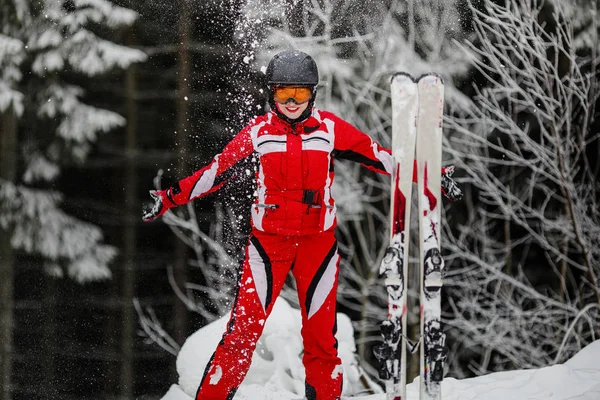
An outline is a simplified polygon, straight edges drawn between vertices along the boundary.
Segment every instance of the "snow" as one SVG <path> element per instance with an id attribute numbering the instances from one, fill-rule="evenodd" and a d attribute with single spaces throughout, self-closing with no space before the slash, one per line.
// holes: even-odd
<path id="1" fill-rule="evenodd" d="M 600 339 L 585 348 L 565 363 L 539 369 L 498 372 L 474 378 L 458 380 L 453 378 L 445 378 L 442 385 L 442 399 L 447 400 L 464 400 L 484 398 L 490 400 L 550 399 L 555 400 L 600 400 L 600 368 L 596 362 L 600 357 Z M 300 333 L 301 321 L 300 312 L 289 305 L 283 298 L 278 298 L 272 313 L 265 325 L 265 329 L 252 359 L 252 365 L 243 383 L 235 396 L 235 400 L 290 400 L 302 398 L 304 394 L 304 371 L 301 361 L 302 343 Z M 193 399 L 207 363 L 225 330 L 229 316 L 225 316 L 199 330 L 188 338 L 177 357 L 178 384 L 173 384 L 161 400 L 188 400 Z M 339 353 L 343 363 L 344 381 L 343 398 L 351 398 L 359 400 L 385 400 L 385 394 L 364 395 L 364 387 L 360 382 L 362 371 L 358 365 L 355 351 L 354 334 L 351 322 L 345 314 L 338 314 L 338 331 Z M 418 378 L 407 386 L 407 400 L 419 399 L 419 383 Z M 372 387 L 377 386 L 371 382 Z"/>
<path id="2" fill-rule="evenodd" d="M 302 341 L 300 334 L 301 318 L 299 310 L 294 309 L 282 298 L 278 298 L 271 314 L 266 323 L 252 360 L 252 365 L 236 397 L 242 399 L 254 399 L 259 392 L 262 400 L 273 398 L 282 399 L 296 399 L 304 395 L 304 369 L 301 361 Z M 188 399 L 194 395 L 204 372 L 205 367 L 213 353 L 225 330 L 230 316 L 226 316 L 202 328 L 188 338 L 182 347 L 177 359 L 177 370 L 179 374 L 179 382 L 176 389 L 171 389 L 163 399 L 167 400 Z M 355 354 L 356 349 L 353 339 L 353 330 L 350 319 L 345 314 L 338 314 L 338 350 L 344 366 L 344 387 L 347 392 L 356 393 L 360 390 L 359 379 L 360 373 Z M 188 393 L 184 397 L 179 392 Z"/>

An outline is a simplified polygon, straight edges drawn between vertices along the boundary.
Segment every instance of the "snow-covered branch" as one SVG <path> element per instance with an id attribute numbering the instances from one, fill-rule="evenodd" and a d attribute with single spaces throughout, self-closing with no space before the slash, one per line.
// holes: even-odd
<path id="1" fill-rule="evenodd" d="M 600 295 L 598 287 L 600 235 L 600 213 L 597 201 L 597 171 L 589 157 L 590 145 L 598 142 L 598 134 L 591 130 L 598 93 L 595 84 L 597 71 L 578 52 L 579 46 L 570 22 L 557 2 L 522 2 L 512 0 L 503 5 L 487 2 L 483 11 L 471 4 L 476 39 L 461 45 L 486 83 L 476 87 L 472 106 L 461 114 L 445 120 L 452 133 L 447 150 L 455 155 L 464 174 L 463 183 L 470 186 L 466 214 L 445 229 L 447 240 L 444 246 L 454 259 L 449 277 L 451 316 L 447 322 L 460 347 L 452 370 L 457 371 L 461 355 L 479 353 L 481 361 L 472 369 L 477 373 L 503 368 L 508 364 L 515 368 L 537 367 L 564 360 L 598 336 Z"/>
<path id="2" fill-rule="evenodd" d="M 173 355 L 177 355 L 179 353 L 180 347 L 176 341 L 165 331 L 152 308 L 148 307 L 144 311 L 138 299 L 133 300 L 134 307 L 138 315 L 138 319 L 142 330 L 138 333 L 143 337 L 144 337 L 147 344 L 155 343 L 163 349 Z"/>

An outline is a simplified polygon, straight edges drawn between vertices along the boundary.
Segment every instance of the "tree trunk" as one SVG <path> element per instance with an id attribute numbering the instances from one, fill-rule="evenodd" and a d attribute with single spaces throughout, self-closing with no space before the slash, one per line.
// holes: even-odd
<path id="1" fill-rule="evenodd" d="M 122 260 L 123 264 L 122 277 L 122 299 L 123 321 L 121 344 L 122 361 L 121 366 L 121 398 L 126 399 L 133 399 L 135 378 L 134 339 L 136 318 L 133 306 L 133 301 L 135 294 L 135 263 L 137 235 L 136 229 L 140 218 L 140 210 L 137 192 L 138 182 L 136 172 L 137 126 L 138 109 L 135 98 L 136 88 L 136 66 L 132 65 L 126 71 L 126 109 L 127 115 L 126 138 L 126 158 L 124 176 L 125 191 L 124 192 L 125 212 L 123 224 L 123 237 Z"/>
<path id="2" fill-rule="evenodd" d="M 41 362 L 43 366 L 42 377 L 42 389 L 50 392 L 59 393 L 57 386 L 56 388 L 57 376 L 56 359 L 55 355 L 60 354 L 59 344 L 57 339 L 59 334 L 57 331 L 57 303 L 58 295 L 57 278 L 48 274 L 44 274 L 44 300 L 42 305 L 43 315 L 43 324 L 41 332 L 43 336 Z"/>
<path id="3" fill-rule="evenodd" d="M 295 0 L 286 0 L 286 21 L 289 25 L 290 34 L 291 33 L 295 36 L 305 36 L 304 21 L 304 2 Z"/>
<path id="4" fill-rule="evenodd" d="M 189 0 L 179 0 L 179 38 L 177 88 L 178 92 L 177 102 L 176 137 L 178 166 L 177 170 L 184 174 L 189 174 L 188 168 L 190 155 L 188 137 L 190 128 L 188 112 L 190 92 L 189 85 L 191 77 L 190 68 L 190 58 L 191 16 Z M 177 240 L 175 247 L 174 262 L 174 275 L 175 281 L 180 288 L 187 283 L 187 267 L 188 251 L 187 246 L 182 240 Z M 187 330 L 188 320 L 187 311 L 183 303 L 175 300 L 174 309 L 174 338 L 178 344 L 182 345 L 187 336 Z"/>
<path id="5" fill-rule="evenodd" d="M 14 296 L 14 268 L 13 252 L 11 244 L 11 229 L 3 230 L 0 226 L 0 400 L 11 400 L 12 348 L 13 314 Z M 0 114 L 0 179 L 10 182 L 15 182 L 17 165 L 17 117 L 10 107 L 6 112 Z"/>

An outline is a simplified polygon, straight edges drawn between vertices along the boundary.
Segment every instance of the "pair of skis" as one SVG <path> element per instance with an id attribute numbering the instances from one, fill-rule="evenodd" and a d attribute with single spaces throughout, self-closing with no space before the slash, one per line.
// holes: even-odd
<path id="1" fill-rule="evenodd" d="M 380 363 L 379 376 L 386 382 L 387 400 L 406 400 L 406 379 L 407 275 L 409 252 L 410 218 L 413 177 L 416 167 L 419 219 L 420 313 L 421 328 L 420 345 L 420 400 L 436 400 L 441 398 L 441 383 L 446 355 L 444 334 L 441 321 L 441 292 L 444 263 L 440 251 L 441 172 L 442 130 L 444 83 L 439 76 L 432 74 L 424 75 L 416 81 L 409 74 L 399 73 L 393 76 L 391 83 L 392 107 L 392 150 L 394 169 L 392 177 L 390 245 L 382 262 L 380 273 L 384 276 L 388 295 L 388 319 L 381 324 L 382 343 L 375 349 L 375 355 Z"/>

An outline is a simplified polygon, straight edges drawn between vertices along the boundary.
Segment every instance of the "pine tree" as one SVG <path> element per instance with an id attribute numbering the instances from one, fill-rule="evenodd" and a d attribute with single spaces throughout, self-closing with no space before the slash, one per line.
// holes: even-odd
<path id="1" fill-rule="evenodd" d="M 21 0 L 3 3 L 2 33 L 0 37 L 0 64 L 2 68 L 0 79 L 0 110 L 4 113 L 11 112 L 18 118 L 17 147 L 10 150 L 17 152 L 18 172 L 15 181 L 1 180 L 0 185 L 0 226 L 11 233 L 12 248 L 45 257 L 48 271 L 60 275 L 66 274 L 79 281 L 110 277 L 108 264 L 116 255 L 115 249 L 103 244 L 102 232 L 93 225 L 77 219 L 61 210 L 62 195 L 51 189 L 52 182 L 56 180 L 65 162 L 82 164 L 99 135 L 125 124 L 124 118 L 116 113 L 86 104 L 83 100 L 85 94 L 82 88 L 73 82 L 74 78 L 91 78 L 115 68 L 123 69 L 133 63 L 145 60 L 146 56 L 141 51 L 124 47 L 103 39 L 91 29 L 103 28 L 114 29 L 132 24 L 137 17 L 137 13 L 102 0 L 45 1 L 34 4 Z"/>
<path id="2" fill-rule="evenodd" d="M 116 254 L 116 249 L 103 243 L 103 234 L 98 227 L 74 217 L 61 209 L 62 194 L 51 188 L 66 163 L 83 163 L 99 135 L 125 124 L 124 118 L 118 114 L 86 104 L 83 100 L 85 93 L 75 80 L 89 79 L 115 68 L 123 69 L 146 58 L 143 52 L 121 46 L 101 38 L 96 32 L 131 25 L 137 17 L 136 13 L 103 0 L 75 0 L 30 2 L 25 0 L 5 0 L 0 3 L 0 248 L 0 301 L 2 305 L 0 317 L 0 399 L 12 399 L 10 379 L 12 374 L 13 284 L 16 269 L 13 251 L 22 252 L 43 258 L 46 272 L 56 276 L 67 275 L 79 282 L 108 278 L 111 274 L 109 264 Z"/>

